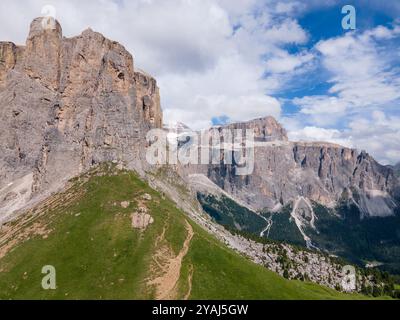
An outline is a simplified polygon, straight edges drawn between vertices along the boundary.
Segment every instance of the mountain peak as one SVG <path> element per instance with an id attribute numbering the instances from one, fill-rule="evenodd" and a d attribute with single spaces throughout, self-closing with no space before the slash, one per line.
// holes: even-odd
<path id="1" fill-rule="evenodd" d="M 272 141 L 288 141 L 288 138 L 286 130 L 283 127 L 274 117 L 270 116 L 259 118 L 252 120 L 244 122 L 233 123 L 222 127 L 225 127 L 231 129 L 254 129 L 255 135 L 256 140 Z"/>
<path id="2" fill-rule="evenodd" d="M 28 39 L 29 40 L 33 39 L 35 37 L 40 36 L 46 34 L 50 34 L 54 35 L 61 40 L 62 36 L 62 28 L 59 22 L 55 19 L 51 17 L 38 17 L 33 20 L 30 25 L 30 29 Z"/>

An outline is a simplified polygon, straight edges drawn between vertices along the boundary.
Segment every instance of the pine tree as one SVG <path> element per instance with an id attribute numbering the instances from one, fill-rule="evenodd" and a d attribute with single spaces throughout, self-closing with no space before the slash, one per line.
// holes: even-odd
<path id="1" fill-rule="evenodd" d="M 287 279 L 289 279 L 289 273 L 287 269 L 285 268 L 283 273 L 283 277 Z"/>

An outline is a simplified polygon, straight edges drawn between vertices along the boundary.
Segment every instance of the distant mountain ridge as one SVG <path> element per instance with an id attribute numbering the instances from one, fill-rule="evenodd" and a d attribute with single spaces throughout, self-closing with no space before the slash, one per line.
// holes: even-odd
<path id="1" fill-rule="evenodd" d="M 395 168 L 381 165 L 367 153 L 325 142 L 292 142 L 288 141 L 285 131 L 274 118 L 268 117 L 249 122 L 218 127 L 222 129 L 250 129 L 255 131 L 255 171 L 249 176 L 235 176 L 235 165 L 227 165 L 222 162 L 218 165 L 186 166 L 180 169 L 191 185 L 204 209 L 218 222 L 229 228 L 250 232 L 257 236 L 302 245 L 314 250 L 319 250 L 343 257 L 360 265 L 370 265 L 373 260 L 390 272 L 400 273 L 400 197 L 399 189 L 400 183 Z M 207 179 L 214 185 L 213 189 L 197 182 Z M 243 217 L 244 207 L 255 215 L 248 214 Z"/>
<path id="2" fill-rule="evenodd" d="M 367 153 L 348 148 L 335 144 L 323 142 L 289 142 L 285 130 L 272 116 L 243 123 L 236 123 L 224 126 L 219 126 L 220 129 L 250 129 L 255 131 L 255 169 L 251 175 L 245 177 L 235 176 L 235 165 L 214 165 L 192 166 L 188 168 L 183 168 L 183 172 L 187 174 L 200 173 L 205 175 L 220 187 L 256 210 L 272 209 L 279 205 L 286 205 L 293 202 L 299 197 L 304 197 L 328 207 L 333 207 L 346 196 L 350 202 L 355 202 L 360 209 L 362 217 L 393 216 L 398 205 L 397 199 L 400 193 L 400 184 L 392 168 L 381 165 Z"/>

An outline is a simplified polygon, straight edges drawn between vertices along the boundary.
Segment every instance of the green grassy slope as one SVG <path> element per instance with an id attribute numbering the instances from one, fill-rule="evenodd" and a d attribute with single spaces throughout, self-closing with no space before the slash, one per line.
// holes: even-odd
<path id="1" fill-rule="evenodd" d="M 0 232 L 0 265 L 0 299 L 154 299 L 158 289 L 149 283 L 157 276 L 163 275 L 161 271 L 154 267 L 154 260 L 163 246 L 169 248 L 172 258 L 179 254 L 188 235 L 187 218 L 170 200 L 165 199 L 130 172 L 119 172 L 115 174 L 95 174 L 87 179 L 76 179 L 72 188 L 43 205 L 37 211 L 2 228 Z M 287 280 L 247 260 L 226 247 L 195 224 L 189 221 L 194 233 L 187 253 L 183 258 L 173 298 L 208 299 L 356 299 L 365 297 L 356 295 L 347 295 L 313 284 Z M 147 205 L 154 222 L 143 233 L 131 227 L 131 215 L 139 205 L 141 197 L 145 192 L 153 196 Z M 46 291 L 41 288 L 42 277 L 41 270 L 44 265 L 53 265 L 57 272 L 57 289 Z M 126 210 L 119 204 L 123 201 L 132 201 Z M 17 233 L 22 240 L 17 243 L 11 242 Z M 17 231 L 11 238 L 12 230 Z"/>

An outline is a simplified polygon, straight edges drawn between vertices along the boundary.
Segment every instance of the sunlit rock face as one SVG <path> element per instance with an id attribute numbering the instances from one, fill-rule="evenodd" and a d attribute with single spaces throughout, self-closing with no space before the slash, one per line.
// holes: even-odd
<path id="1" fill-rule="evenodd" d="M 32 21 L 25 47 L 8 42 L 0 42 L 0 215 L 10 213 L 10 208 L 16 209 L 23 207 L 24 203 L 59 187 L 66 181 L 96 164 L 106 161 L 123 162 L 127 167 L 139 170 L 145 165 L 144 154 L 146 133 L 152 128 L 162 128 L 162 116 L 159 93 L 156 81 L 143 71 L 135 70 L 132 55 L 119 43 L 107 39 L 102 35 L 89 29 L 84 31 L 81 35 L 71 38 L 63 38 L 61 25 L 56 21 L 49 25 L 43 22 L 43 17 Z M 25 177 L 32 177 L 23 179 L 28 192 L 21 196 L 13 196 L 12 184 Z"/>

